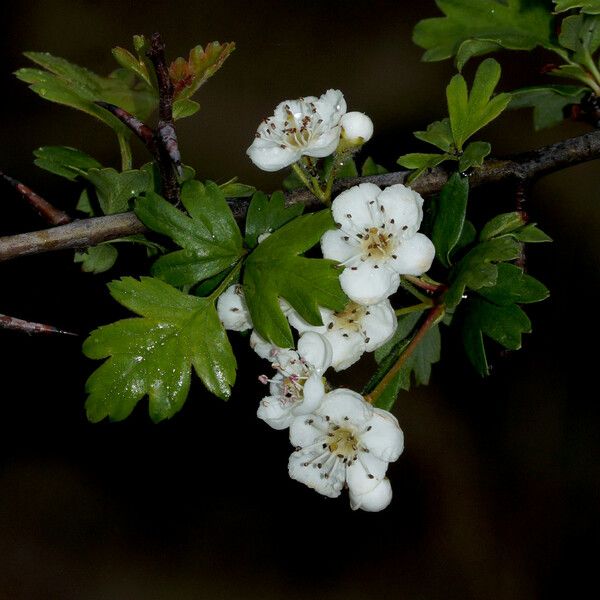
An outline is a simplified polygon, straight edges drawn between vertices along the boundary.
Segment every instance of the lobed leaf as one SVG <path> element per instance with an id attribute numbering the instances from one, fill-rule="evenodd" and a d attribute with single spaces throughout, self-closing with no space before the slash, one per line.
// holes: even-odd
<path id="1" fill-rule="evenodd" d="M 599 0 L 552 0 L 556 3 L 555 11 L 558 13 L 577 8 L 581 9 L 582 12 L 589 14 L 600 14 L 600 4 Z"/>
<path id="2" fill-rule="evenodd" d="M 34 164 L 39 167 L 52 173 L 73 181 L 81 175 L 81 171 L 86 171 L 93 168 L 100 169 L 102 166 L 98 161 L 84 152 L 71 147 L 61 146 L 43 146 L 34 151 L 35 160 Z"/>
<path id="3" fill-rule="evenodd" d="M 82 272 L 98 274 L 107 271 L 113 267 L 118 257 L 118 252 L 114 245 L 110 244 L 101 244 L 101 245 L 90 247 L 82 252 L 75 252 L 74 263 L 80 263 Z"/>

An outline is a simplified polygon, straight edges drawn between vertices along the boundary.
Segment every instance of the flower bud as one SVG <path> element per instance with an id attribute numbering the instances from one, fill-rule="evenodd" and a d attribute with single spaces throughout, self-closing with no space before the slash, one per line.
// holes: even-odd
<path id="1" fill-rule="evenodd" d="M 373 136 L 373 122 L 368 116 L 361 112 L 353 111 L 343 115 L 340 122 L 342 129 L 342 137 L 347 145 L 355 146 L 359 146 L 367 142 Z"/>

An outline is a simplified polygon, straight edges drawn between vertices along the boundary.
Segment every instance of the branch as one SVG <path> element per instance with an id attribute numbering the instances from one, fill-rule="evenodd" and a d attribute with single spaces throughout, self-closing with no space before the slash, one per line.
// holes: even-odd
<path id="1" fill-rule="evenodd" d="M 132 212 L 115 215 L 85 219 L 52 229 L 4 237 L 0 237 L 0 261 L 12 259 L 21 256 L 72 248 L 83 248 L 114 239 L 148 231 Z M 592 160 L 600 158 L 600 129 L 570 139 L 504 160 L 488 160 L 470 175 L 470 187 L 510 180 L 517 181 L 533 180 L 549 173 Z M 334 186 L 334 193 L 338 193 L 360 183 L 371 182 L 382 187 L 404 182 L 410 171 L 400 171 L 379 175 L 339 180 Z M 419 178 L 411 187 L 425 196 L 439 192 L 448 179 L 449 173 L 440 167 Z M 309 207 L 320 206 L 320 201 L 306 189 L 287 194 L 287 204 L 300 202 Z M 249 201 L 243 200 L 231 203 L 235 217 L 240 221 L 245 215 Z"/>
<path id="2" fill-rule="evenodd" d="M 27 321 L 6 315 L 0 314 L 0 328 L 9 329 L 24 332 L 30 334 L 57 334 L 73 336 L 78 335 L 73 333 L 59 329 L 51 325 L 44 324 Z"/>

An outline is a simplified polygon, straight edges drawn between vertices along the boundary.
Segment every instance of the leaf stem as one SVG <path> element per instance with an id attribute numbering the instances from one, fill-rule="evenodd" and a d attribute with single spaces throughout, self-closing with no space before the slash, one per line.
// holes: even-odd
<path id="1" fill-rule="evenodd" d="M 425 279 L 410 275 L 403 275 L 404 279 L 408 281 L 414 285 L 420 288 L 433 293 L 440 291 L 444 287 L 443 284 L 438 283 L 431 280 L 426 281 Z"/>
<path id="2" fill-rule="evenodd" d="M 420 291 L 405 279 L 405 277 L 401 277 L 400 282 L 401 287 L 411 294 L 423 303 L 430 301 L 430 297 Z"/>
<path id="3" fill-rule="evenodd" d="M 372 392 L 364 397 L 368 403 L 374 404 L 394 378 L 422 340 L 427 332 L 440 320 L 444 313 L 445 307 L 442 303 L 431 308 L 427 317 L 409 344 L 393 366 L 386 374 Z"/>
<path id="4" fill-rule="evenodd" d="M 428 302 L 423 302 L 410 306 L 397 309 L 395 311 L 396 316 L 400 316 L 411 313 L 416 312 L 422 311 L 433 306 L 433 301 L 429 300 Z"/>
<path id="5" fill-rule="evenodd" d="M 242 258 L 240 258 L 228 275 L 224 279 L 214 291 L 210 294 L 209 299 L 215 301 L 223 292 L 238 276 L 242 266 L 243 262 Z"/>
<path id="6" fill-rule="evenodd" d="M 132 153 L 130 144 L 127 136 L 121 133 L 117 133 L 117 135 L 121 156 L 121 167 L 122 171 L 132 170 Z"/>

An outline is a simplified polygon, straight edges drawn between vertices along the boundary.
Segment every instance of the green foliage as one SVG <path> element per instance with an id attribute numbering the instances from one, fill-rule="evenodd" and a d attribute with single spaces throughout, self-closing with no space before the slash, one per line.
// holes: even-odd
<path id="1" fill-rule="evenodd" d="M 258 243 L 258 237 L 265 233 L 271 233 L 284 225 L 302 213 L 304 209 L 304 205 L 300 203 L 293 204 L 288 207 L 285 206 L 285 195 L 281 192 L 276 192 L 272 194 L 270 200 L 263 192 L 256 192 L 253 196 L 246 217 L 246 229 L 245 242 L 249 248 L 254 248 Z"/>
<path id="2" fill-rule="evenodd" d="M 556 5 L 555 9 L 557 13 L 564 12 L 571 9 L 580 8 L 583 13 L 594 14 L 600 14 L 600 4 L 599 0 L 553 0 Z"/>
<path id="3" fill-rule="evenodd" d="M 113 267 L 118 257 L 118 250 L 111 244 L 101 244 L 101 245 L 90 247 L 82 252 L 75 252 L 74 263 L 81 263 L 81 268 L 83 272 L 98 274 L 106 271 Z"/>
<path id="4" fill-rule="evenodd" d="M 103 214 L 113 214 L 125 212 L 131 209 L 131 202 L 138 196 L 151 190 L 153 186 L 149 173 L 144 170 L 129 170 L 120 173 L 111 168 L 98 169 L 94 168 L 82 173 L 82 177 L 88 181 L 94 186 L 99 205 Z"/>
<path id="5" fill-rule="evenodd" d="M 60 146 L 43 146 L 34 151 L 35 160 L 34 164 L 39 167 L 52 173 L 73 181 L 81 174 L 81 171 L 86 171 L 93 168 L 99 169 L 103 166 L 92 157 L 82 151 L 70 147 Z"/>
<path id="6" fill-rule="evenodd" d="M 429 383 L 432 365 L 440 360 L 441 338 L 438 326 L 433 326 L 423 337 L 399 370 L 398 374 L 392 379 L 377 399 L 376 406 L 387 410 L 391 410 L 401 390 L 409 391 L 413 378 L 416 385 L 425 385 Z M 376 351 L 374 355 L 378 364 L 378 368 L 363 390 L 364 394 L 371 392 L 382 380 L 410 344 L 415 327 L 423 313 L 417 312 L 399 317 L 396 332 L 390 341 Z"/>
<path id="7" fill-rule="evenodd" d="M 439 196 L 435 220 L 432 233 L 432 240 L 436 249 L 436 256 L 445 267 L 452 265 L 451 254 L 461 238 L 466 212 L 469 189 L 469 184 L 467 178 L 455 173 L 443 187 Z"/>
<path id="8" fill-rule="evenodd" d="M 501 306 L 512 304 L 524 304 L 538 302 L 546 299 L 549 295 L 548 289 L 539 281 L 533 277 L 523 272 L 521 268 L 513 264 L 507 263 L 502 263 L 498 265 L 498 277 L 496 283 L 493 287 L 479 289 L 478 294 L 482 296 L 487 300 Z"/>
<path id="9" fill-rule="evenodd" d="M 50 101 L 77 109 L 94 117 L 111 127 L 115 132 L 123 136 L 129 136 L 130 132 L 114 115 L 94 103 L 100 101 L 117 105 L 144 121 L 153 111 L 157 104 L 157 97 L 154 91 L 146 85 L 139 86 L 136 79 L 124 69 L 116 70 L 107 77 L 102 77 L 88 70 L 48 53 L 28 52 L 24 55 L 43 69 L 23 68 L 16 71 L 16 77 L 29 84 L 31 89 L 43 98 Z"/>
<path id="10" fill-rule="evenodd" d="M 529 107 L 533 108 L 534 129 L 538 130 L 553 126 L 563 121 L 565 108 L 570 105 L 580 103 L 584 95 L 588 92 L 588 88 L 579 86 L 567 85 L 548 85 L 546 86 L 534 86 L 518 89 L 511 93 L 512 98 L 509 108 L 514 109 Z"/>
<path id="11" fill-rule="evenodd" d="M 181 200 L 189 216 L 177 209 L 157 194 L 151 192 L 136 201 L 135 213 L 147 227 L 172 239 L 182 250 L 176 251 L 159 258 L 153 265 L 153 275 L 175 286 L 193 285 L 230 268 L 238 262 L 245 252 L 243 248 L 241 234 L 221 189 L 211 181 L 204 185 L 195 180 L 186 182 L 182 185 Z"/>
<path id="12" fill-rule="evenodd" d="M 581 14 L 568 16 L 561 22 L 561 31 L 559 37 L 559 41 L 562 46 L 572 52 L 572 60 L 578 63 L 585 63 L 591 55 L 595 53 L 600 47 L 600 17 Z"/>
<path id="13" fill-rule="evenodd" d="M 365 177 L 367 176 L 371 176 L 388 173 L 388 170 L 386 168 L 376 163 L 371 157 L 367 157 L 363 164 L 361 168 L 361 176 Z"/>
<path id="14" fill-rule="evenodd" d="M 219 185 L 220 188 L 226 198 L 237 198 L 250 197 L 256 192 L 256 188 L 253 186 L 237 182 L 237 177 L 236 177 L 224 183 Z"/>
<path id="15" fill-rule="evenodd" d="M 536 227 L 535 223 L 525 224 L 522 213 L 516 212 L 502 213 L 496 216 L 486 223 L 482 229 L 479 237 L 480 241 L 485 241 L 500 236 L 508 234 L 521 242 L 531 242 L 531 243 L 552 241 L 550 237 Z"/>
<path id="16" fill-rule="evenodd" d="M 283 298 L 311 325 L 322 325 L 319 306 L 341 311 L 348 301 L 339 284 L 339 272 L 333 260 L 307 258 L 301 255 L 317 243 L 325 231 L 334 227 L 330 209 L 297 217 L 276 231 L 255 248 L 246 260 L 243 281 L 246 301 L 256 330 L 264 338 L 281 347 L 293 347 L 293 338 L 289 325 L 279 305 L 279 299 Z"/>
<path id="17" fill-rule="evenodd" d="M 499 47 L 516 50 L 531 50 L 537 46 L 551 49 L 555 48 L 554 19 L 549 10 L 549 3 L 545 0 L 435 0 L 438 6 L 445 16 L 426 19 L 416 25 L 413 37 L 414 42 L 426 50 L 422 60 L 429 61 L 437 61 L 457 56 L 457 63 L 460 69 L 470 57 L 496 51 Z"/>
<path id="18" fill-rule="evenodd" d="M 152 65 L 146 53 L 149 49 L 149 45 L 144 35 L 133 35 L 133 45 L 136 53 L 136 57 L 129 51 L 120 47 L 116 47 L 112 49 L 113 56 L 120 66 L 129 71 L 140 79 L 150 88 L 156 89 L 157 85 Z"/>
<path id="19" fill-rule="evenodd" d="M 171 417 L 182 408 L 189 390 L 192 366 L 207 389 L 222 399 L 227 399 L 235 379 L 236 360 L 214 305 L 215 297 L 199 298 L 185 294 L 156 279 L 145 277 L 139 281 L 127 277 L 109 284 L 110 293 L 120 303 L 142 317 L 122 320 L 94 330 L 84 344 L 83 350 L 87 357 L 94 359 L 109 359 L 89 377 L 86 387 L 89 394 L 86 404 L 88 418 L 95 423 L 106 417 L 117 421 L 126 418 L 145 395 L 149 395 L 149 412 L 153 421 L 157 422 Z"/>
<path id="20" fill-rule="evenodd" d="M 459 171 L 463 173 L 474 167 L 481 167 L 485 158 L 491 153 L 491 145 L 487 142 L 476 141 L 468 144 L 459 159 Z"/>

